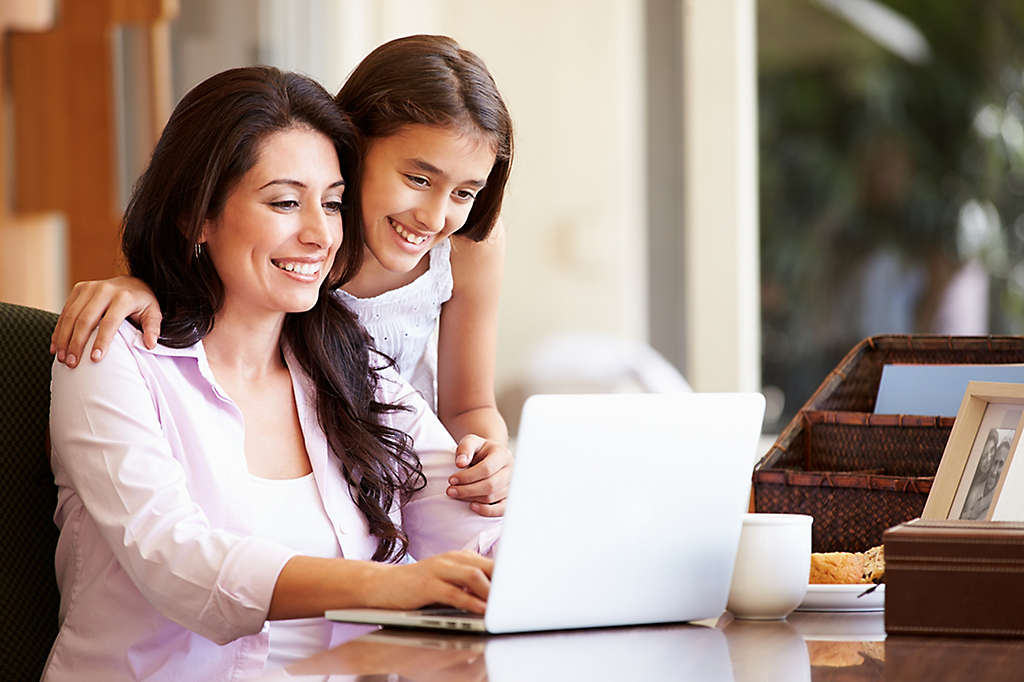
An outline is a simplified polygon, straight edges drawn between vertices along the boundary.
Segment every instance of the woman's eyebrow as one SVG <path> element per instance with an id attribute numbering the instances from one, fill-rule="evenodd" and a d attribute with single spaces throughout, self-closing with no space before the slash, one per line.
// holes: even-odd
<path id="1" fill-rule="evenodd" d="M 299 188 L 306 188 L 307 185 L 297 180 L 285 178 L 275 179 L 268 182 L 258 189 L 261 190 L 272 185 L 281 184 L 293 186 Z"/>
<path id="2" fill-rule="evenodd" d="M 437 176 L 448 177 L 448 174 L 439 168 L 420 158 L 412 158 L 405 161 L 420 170 Z M 483 188 L 487 184 L 485 180 L 475 180 L 468 180 L 461 184 L 467 184 L 478 189 Z"/>
<path id="3" fill-rule="evenodd" d="M 261 190 L 272 185 L 281 184 L 292 186 L 302 189 L 308 188 L 306 184 L 297 180 L 285 178 L 271 180 L 257 189 Z M 345 185 L 344 179 L 339 179 L 328 186 L 328 189 Z"/>

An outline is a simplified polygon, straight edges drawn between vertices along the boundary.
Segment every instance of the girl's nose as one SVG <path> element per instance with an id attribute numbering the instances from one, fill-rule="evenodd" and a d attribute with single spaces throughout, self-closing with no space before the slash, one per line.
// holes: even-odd
<path id="1" fill-rule="evenodd" d="M 446 222 L 447 197 L 438 197 L 421 204 L 415 215 L 416 219 L 428 230 L 435 233 L 443 230 Z"/>

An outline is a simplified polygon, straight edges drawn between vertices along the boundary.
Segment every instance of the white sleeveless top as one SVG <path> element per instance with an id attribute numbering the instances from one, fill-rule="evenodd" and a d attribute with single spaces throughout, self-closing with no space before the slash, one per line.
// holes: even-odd
<path id="1" fill-rule="evenodd" d="M 267 479 L 249 475 L 249 507 L 254 535 L 275 541 L 308 556 L 341 558 L 341 551 L 332 526 L 324 508 L 312 473 L 293 479 Z M 267 669 L 287 664 L 307 657 L 330 646 L 332 635 L 332 624 L 320 617 L 269 622 L 269 651 Z"/>
<path id="2" fill-rule="evenodd" d="M 436 413 L 437 333 L 441 305 L 451 298 L 453 286 L 450 262 L 450 239 L 445 239 L 430 249 L 428 271 L 409 284 L 370 298 L 358 298 L 340 289 L 337 294 L 358 316 L 360 321 L 374 339 L 377 349 L 395 360 L 399 374 L 419 392 Z"/>

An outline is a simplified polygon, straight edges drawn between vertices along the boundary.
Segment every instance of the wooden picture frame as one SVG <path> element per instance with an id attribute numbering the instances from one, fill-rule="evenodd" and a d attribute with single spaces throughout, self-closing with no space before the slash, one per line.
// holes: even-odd
<path id="1" fill-rule="evenodd" d="M 921 517 L 932 520 L 991 520 L 1024 430 L 1024 384 L 1016 384 L 970 381 L 967 387 Z"/>

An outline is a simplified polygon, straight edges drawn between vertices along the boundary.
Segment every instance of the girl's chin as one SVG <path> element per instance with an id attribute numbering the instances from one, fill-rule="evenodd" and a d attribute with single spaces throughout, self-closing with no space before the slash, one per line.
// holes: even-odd
<path id="1" fill-rule="evenodd" d="M 376 258 L 377 262 L 386 270 L 395 274 L 406 274 L 414 270 L 421 263 L 427 252 L 427 249 L 421 249 L 416 252 L 411 252 L 400 249 L 389 249 L 383 254 L 383 258 Z"/>

